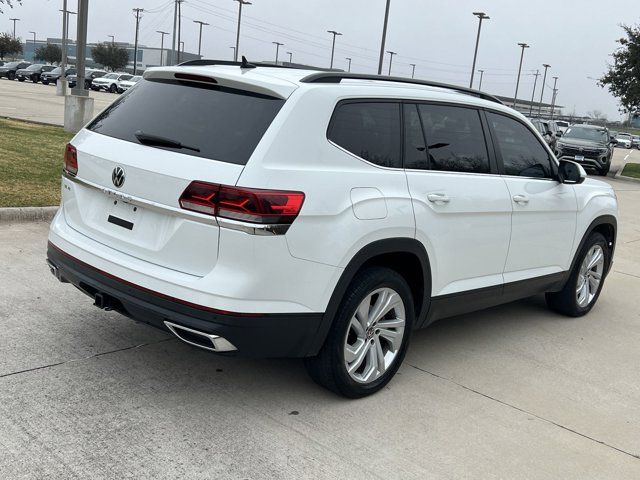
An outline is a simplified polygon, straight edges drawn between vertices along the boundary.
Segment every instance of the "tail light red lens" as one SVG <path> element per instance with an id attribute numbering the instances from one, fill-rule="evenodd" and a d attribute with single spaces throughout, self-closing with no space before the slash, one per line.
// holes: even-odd
<path id="1" fill-rule="evenodd" d="M 229 186 L 194 181 L 186 189 L 179 199 L 181 208 L 218 217 L 259 224 L 291 224 L 298 215 L 303 204 L 305 196 L 303 192 L 256 189 Z"/>
<path id="2" fill-rule="evenodd" d="M 70 144 L 67 144 L 65 149 L 64 162 L 64 171 L 73 176 L 77 176 L 78 168 L 77 151 L 75 147 Z"/>

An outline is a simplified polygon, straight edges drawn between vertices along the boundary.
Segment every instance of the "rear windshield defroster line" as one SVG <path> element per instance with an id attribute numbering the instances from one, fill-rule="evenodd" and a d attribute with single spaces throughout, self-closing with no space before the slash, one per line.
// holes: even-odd
<path id="1" fill-rule="evenodd" d="M 135 134 L 140 131 L 159 137 L 170 138 L 181 144 L 196 147 L 199 151 L 190 150 L 185 151 L 165 145 L 159 147 L 173 151 L 234 164 L 245 165 L 265 132 L 286 100 L 236 89 L 174 80 L 142 80 L 98 116 L 87 128 L 94 132 L 134 143 L 141 143 Z"/>

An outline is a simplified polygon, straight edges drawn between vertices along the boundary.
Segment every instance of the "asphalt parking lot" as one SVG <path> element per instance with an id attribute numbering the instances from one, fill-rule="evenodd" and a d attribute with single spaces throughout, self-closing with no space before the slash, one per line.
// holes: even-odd
<path id="1" fill-rule="evenodd" d="M 64 122 L 64 97 L 56 96 L 56 88 L 54 84 L 45 85 L 38 83 L 12 81 L 2 78 L 0 82 L 0 116 L 62 126 Z M 94 98 L 94 115 L 99 113 L 116 99 L 119 95 L 106 92 L 98 92 L 90 91 L 90 96 Z"/>
<path id="2" fill-rule="evenodd" d="M 405 363 L 387 389 L 371 397 L 353 402 L 339 398 L 312 383 L 299 360 L 253 360 L 222 357 L 192 348 L 155 329 L 92 306 L 89 298 L 67 285 L 59 284 L 49 273 L 44 261 L 48 225 L 41 223 L 0 224 L 0 470 L 3 478 L 292 478 L 373 478 L 640 479 L 640 215 L 640 184 L 610 180 L 617 190 L 621 214 L 615 262 L 597 306 L 587 317 L 572 320 L 549 312 L 539 297 L 444 321 L 415 333 Z"/>

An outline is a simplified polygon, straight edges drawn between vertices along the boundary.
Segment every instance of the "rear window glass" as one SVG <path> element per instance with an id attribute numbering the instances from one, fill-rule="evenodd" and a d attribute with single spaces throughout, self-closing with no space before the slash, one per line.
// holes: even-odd
<path id="1" fill-rule="evenodd" d="M 96 118 L 87 128 L 93 132 L 140 144 L 134 133 L 141 131 L 148 135 L 163 137 L 199 149 L 200 152 L 169 147 L 162 148 L 191 155 L 242 165 L 246 163 L 262 137 L 284 103 L 284 100 L 229 88 L 168 80 L 147 80 L 143 79 Z"/>

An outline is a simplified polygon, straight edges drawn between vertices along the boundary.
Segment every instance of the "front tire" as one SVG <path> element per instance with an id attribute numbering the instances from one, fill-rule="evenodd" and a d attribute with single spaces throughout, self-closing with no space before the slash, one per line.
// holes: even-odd
<path id="1" fill-rule="evenodd" d="M 310 375 L 317 383 L 334 392 L 349 398 L 360 398 L 374 393 L 383 388 L 394 376 L 401 364 L 406 352 L 415 316 L 411 291 L 403 277 L 393 270 L 379 267 L 373 267 L 362 271 L 356 276 L 347 290 L 335 317 L 325 343 L 317 356 L 305 359 L 305 364 Z"/>
<path id="2" fill-rule="evenodd" d="M 547 304 L 552 310 L 565 315 L 575 317 L 583 316 L 593 308 L 601 292 L 611 259 L 611 253 L 610 248 L 604 236 L 598 232 L 594 232 L 589 237 L 580 251 L 572 271 L 562 291 L 545 294 Z"/>
<path id="3" fill-rule="evenodd" d="M 7 75 L 8 80 L 15 80 L 16 76 L 16 74 L 15 73 L 10 71 Z"/>
<path id="4" fill-rule="evenodd" d="M 112 84 L 109 89 L 109 92 L 112 93 L 116 93 L 117 91 L 117 86 L 114 84 Z"/>

